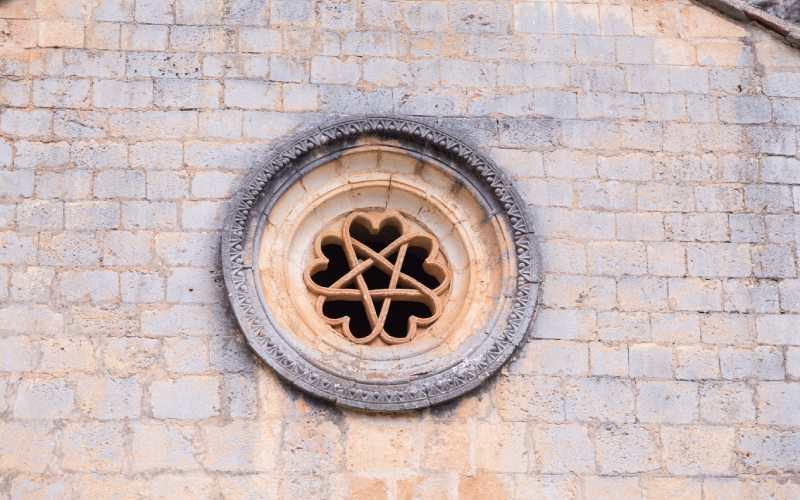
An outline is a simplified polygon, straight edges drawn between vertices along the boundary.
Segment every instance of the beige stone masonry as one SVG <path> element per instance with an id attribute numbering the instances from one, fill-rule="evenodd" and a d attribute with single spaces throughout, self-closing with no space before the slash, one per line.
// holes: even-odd
<path id="1" fill-rule="evenodd" d="M 45 498 L 482 498 L 799 498 L 800 488 L 800 57 L 798 30 L 737 0 L 494 1 L 472 0 L 1 0 L 0 5 L 0 499 Z M 278 139 L 337 117 L 368 113 L 406 115 L 434 121 L 488 154 L 514 181 L 533 224 L 542 259 L 540 305 L 530 339 L 495 377 L 457 402 L 421 411 L 374 415 L 332 407 L 290 388 L 250 352 L 229 310 L 220 264 L 220 233 L 230 198 L 252 167 L 265 163 Z M 468 295 L 455 272 L 448 293 Z M 496 294 L 490 273 L 479 283 L 486 295 Z M 457 269 L 459 252 L 449 249 L 446 262 Z M 469 214 L 468 201 L 453 199 L 451 205 Z M 302 279 L 296 297 L 309 298 Z"/>

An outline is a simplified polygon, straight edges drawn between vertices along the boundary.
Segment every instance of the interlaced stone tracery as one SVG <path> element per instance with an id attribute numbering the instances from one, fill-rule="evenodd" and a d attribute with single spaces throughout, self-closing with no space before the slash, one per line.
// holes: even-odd
<path id="1" fill-rule="evenodd" d="M 397 344 L 411 341 L 420 329 L 431 325 L 440 317 L 443 305 L 441 296 L 450 284 L 451 275 L 439 251 L 438 242 L 430 235 L 419 229 L 412 230 L 402 214 L 396 211 L 387 211 L 376 215 L 358 211 L 350 214 L 339 227 L 322 233 L 315 241 L 314 258 L 305 270 L 304 279 L 309 289 L 317 295 L 316 310 L 328 324 L 339 329 L 344 337 L 357 344 L 367 344 L 379 339 L 388 344 Z"/>

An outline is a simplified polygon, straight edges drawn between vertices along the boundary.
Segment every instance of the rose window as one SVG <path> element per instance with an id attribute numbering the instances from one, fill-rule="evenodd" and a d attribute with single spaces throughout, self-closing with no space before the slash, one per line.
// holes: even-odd
<path id="1" fill-rule="evenodd" d="M 308 130 L 271 149 L 275 152 L 254 168 L 231 204 L 221 248 L 225 281 L 233 312 L 253 351 L 270 367 L 301 390 L 341 406 L 380 411 L 422 408 L 454 399 L 476 388 L 514 354 L 527 332 L 536 307 L 539 278 L 534 241 L 525 206 L 506 177 L 483 153 L 434 125 L 402 117 L 352 117 Z"/>

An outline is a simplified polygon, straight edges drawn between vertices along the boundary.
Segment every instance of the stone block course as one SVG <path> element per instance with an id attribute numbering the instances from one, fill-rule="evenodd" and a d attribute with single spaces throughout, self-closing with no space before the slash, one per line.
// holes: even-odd
<path id="1" fill-rule="evenodd" d="M 800 54 L 763 29 L 681 0 L 654 2 L 311 1 L 281 0 L 59 2 L 11 0 L 0 6 L 0 299 L 0 497 L 221 496 L 419 498 L 523 497 L 531 492 L 560 497 L 794 498 L 800 494 L 793 479 L 799 472 L 800 295 L 797 227 L 800 210 Z M 301 395 L 256 361 L 227 311 L 219 267 L 221 230 L 229 199 L 247 172 L 268 159 L 274 140 L 341 114 L 396 113 L 434 120 L 481 147 L 514 181 L 534 223 L 541 268 L 541 304 L 528 341 L 503 373 L 463 399 L 422 413 L 368 415 L 335 409 Z"/>

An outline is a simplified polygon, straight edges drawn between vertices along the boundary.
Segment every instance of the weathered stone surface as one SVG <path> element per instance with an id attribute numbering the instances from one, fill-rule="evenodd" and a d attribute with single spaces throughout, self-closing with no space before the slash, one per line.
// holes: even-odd
<path id="1" fill-rule="evenodd" d="M 150 399 L 154 418 L 189 420 L 208 418 L 219 414 L 221 407 L 219 388 L 219 380 L 212 377 L 190 376 L 173 380 L 159 380 L 153 383 L 150 388 Z"/>
<path id="2" fill-rule="evenodd" d="M 725 427 L 677 426 L 675 427 L 662 427 L 661 435 L 665 466 L 670 473 L 676 474 L 699 475 L 723 475 L 731 472 L 735 438 L 733 430 Z"/>
<path id="3" fill-rule="evenodd" d="M 680 0 L 657 2 L 526 2 L 434 1 L 186 0 L 44 1 L 0 1 L 0 384 L 0 498 L 525 498 L 529 497 L 798 498 L 799 488 L 800 291 L 797 228 L 800 209 L 800 57 L 796 49 L 759 27 Z M 461 400 L 427 411 L 388 416 L 340 410 L 302 394 L 257 360 L 238 333 L 219 282 L 221 230 L 229 200 L 248 172 L 266 163 L 277 139 L 345 113 L 385 113 L 416 116 L 458 130 L 514 180 L 539 246 L 542 302 L 529 341 L 499 376 Z"/>

